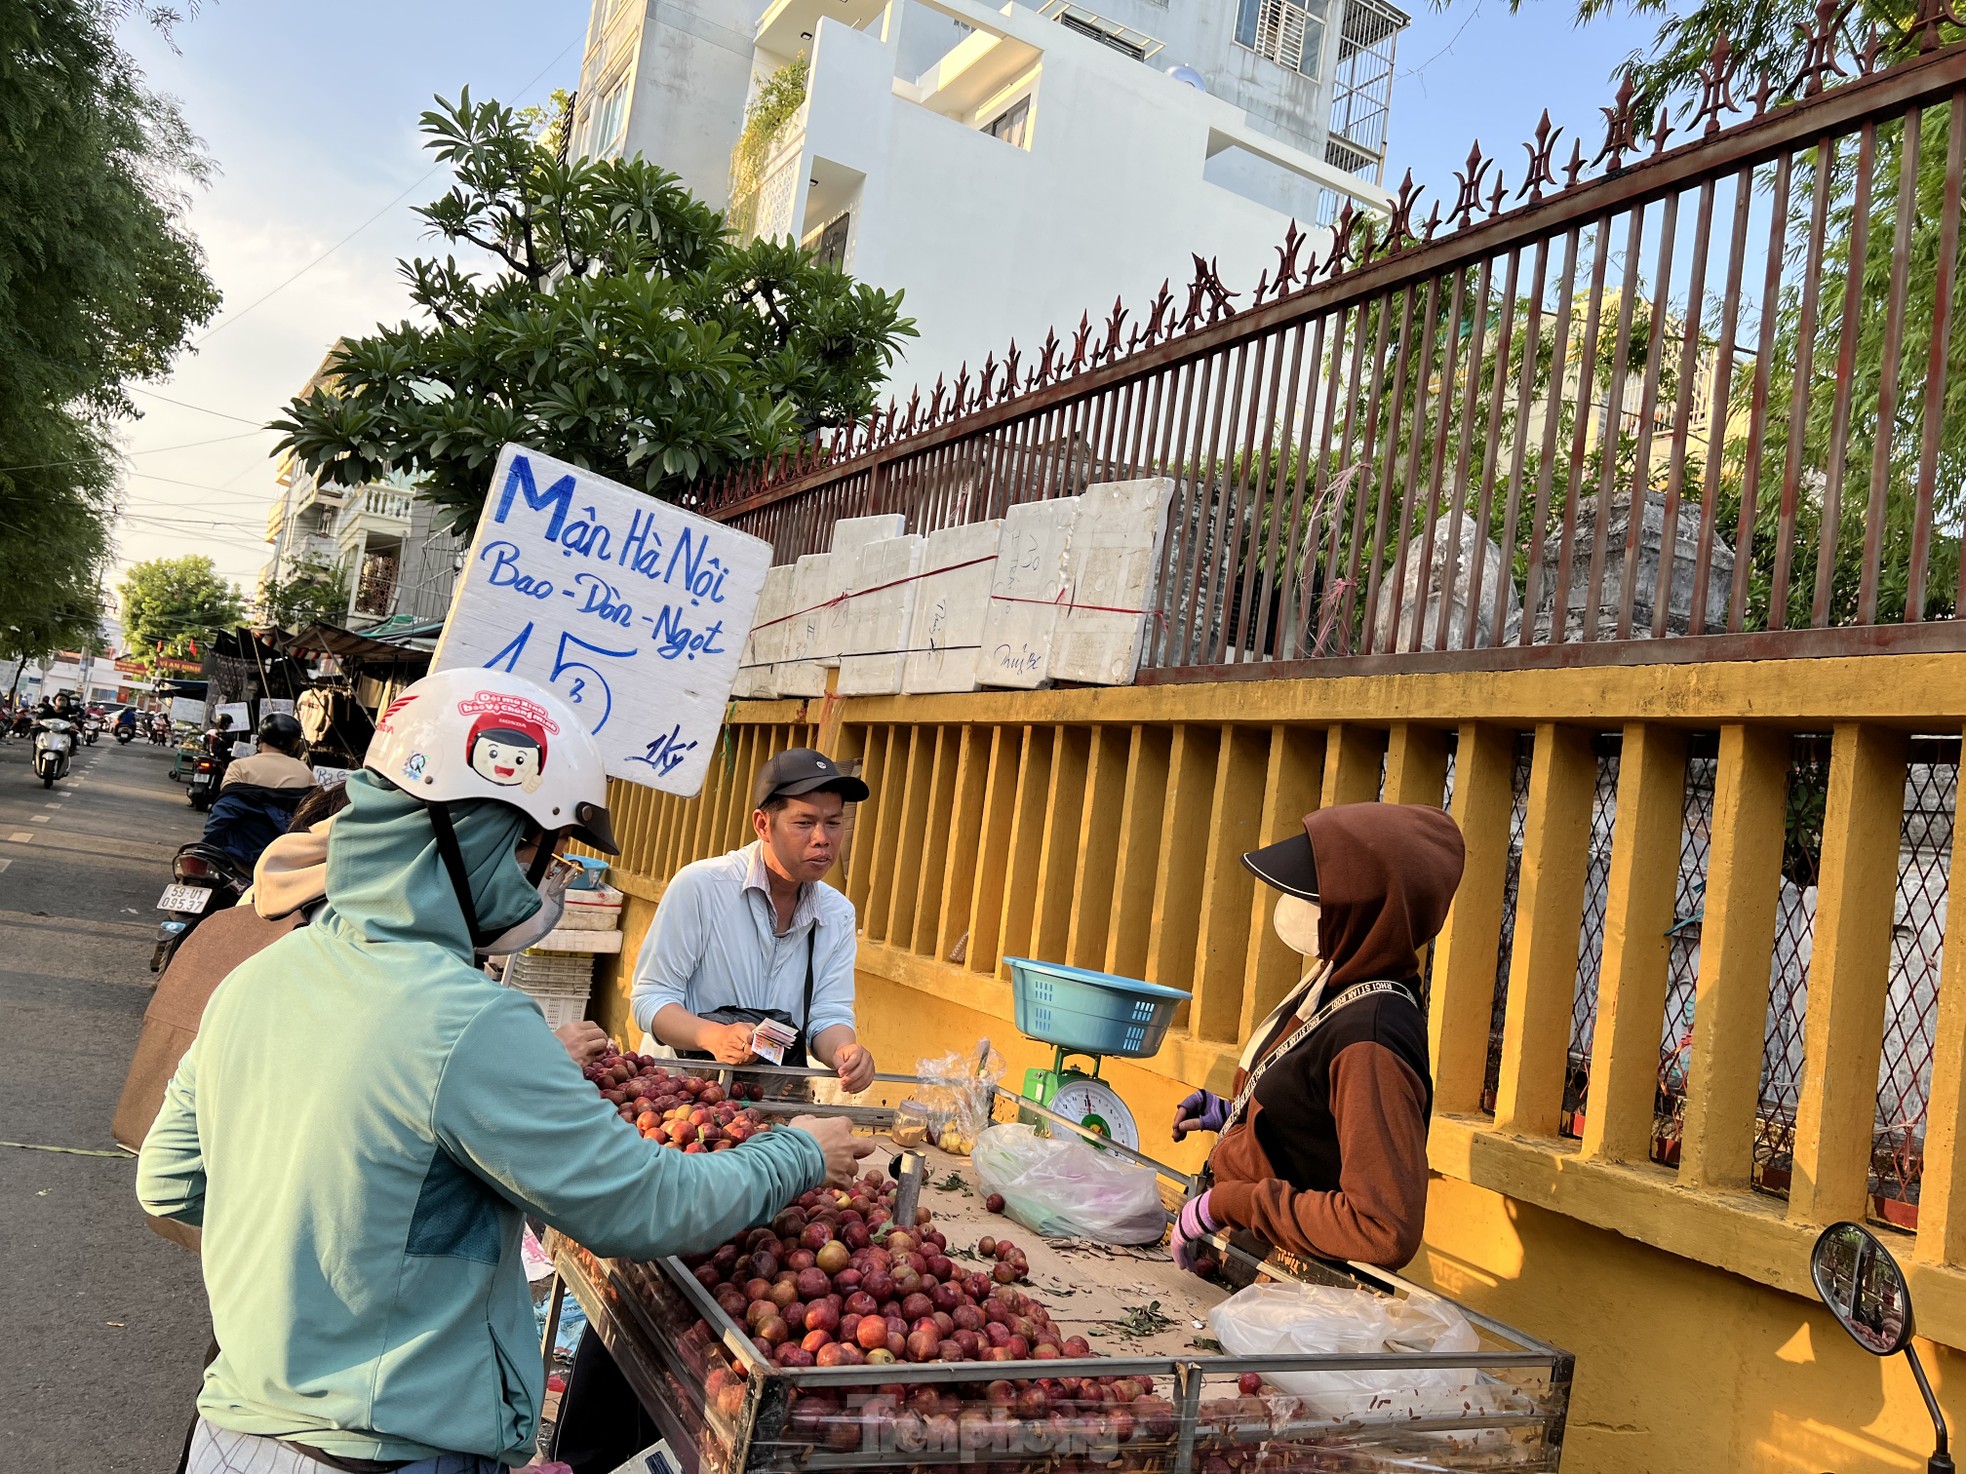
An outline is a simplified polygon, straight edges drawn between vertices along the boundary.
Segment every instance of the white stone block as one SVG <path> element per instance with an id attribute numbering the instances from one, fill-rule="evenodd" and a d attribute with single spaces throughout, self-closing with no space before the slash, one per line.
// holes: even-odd
<path id="1" fill-rule="evenodd" d="M 1068 550 L 1081 499 L 1075 496 L 1011 506 L 1005 517 L 984 624 L 977 676 L 982 685 L 1031 689 L 1047 683 L 1052 637 L 1066 583 Z"/>
<path id="2" fill-rule="evenodd" d="M 894 695 L 902 691 L 902 672 L 909 645 L 916 577 L 923 569 L 924 539 L 916 534 L 874 542 L 860 551 L 847 609 L 847 634 L 841 648 L 840 672 L 836 688 L 839 695 Z"/>
<path id="3" fill-rule="evenodd" d="M 784 649 L 787 626 L 783 617 L 790 613 L 795 564 L 782 564 L 768 569 L 763 582 L 753 629 L 746 642 L 733 695 L 752 698 L 768 698 L 776 694 L 774 668 L 777 657 Z"/>
<path id="4" fill-rule="evenodd" d="M 826 690 L 825 666 L 821 662 L 822 653 L 837 657 L 837 646 L 828 647 L 832 626 L 830 600 L 836 597 L 833 553 L 805 555 L 798 559 L 792 584 L 791 612 L 795 617 L 785 622 L 785 644 L 773 676 L 776 694 L 782 697 L 822 697 Z"/>
<path id="5" fill-rule="evenodd" d="M 943 529 L 927 536 L 923 557 L 923 575 L 914 585 L 913 613 L 902 687 L 906 693 L 966 692 L 978 689 L 979 656 L 1003 522 L 999 519 Z"/>
<path id="6" fill-rule="evenodd" d="M 1173 489 L 1171 478 L 1158 477 L 1091 485 L 1078 499 L 1080 505 L 1067 550 L 1066 573 L 1069 592 L 1052 634 L 1049 668 L 1050 679 L 1125 686 L 1134 680 L 1148 623 Z"/>
<path id="7" fill-rule="evenodd" d="M 846 647 L 850 606 L 843 598 L 851 589 L 861 552 L 874 543 L 900 537 L 905 534 L 905 515 L 897 513 L 836 520 L 834 524 L 830 549 L 833 556 L 831 567 L 832 585 L 825 598 L 840 601 L 830 604 L 824 616 L 818 638 L 821 652 L 817 657 L 821 665 L 830 668 L 838 665 L 840 652 Z"/>

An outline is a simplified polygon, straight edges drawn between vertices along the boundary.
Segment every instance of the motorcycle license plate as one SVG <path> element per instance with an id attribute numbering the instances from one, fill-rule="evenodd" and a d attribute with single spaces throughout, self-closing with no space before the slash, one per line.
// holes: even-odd
<path id="1" fill-rule="evenodd" d="M 201 913 L 209 902 L 211 891 L 205 887 L 177 884 L 170 884 L 164 890 L 155 909 L 180 912 Z"/>

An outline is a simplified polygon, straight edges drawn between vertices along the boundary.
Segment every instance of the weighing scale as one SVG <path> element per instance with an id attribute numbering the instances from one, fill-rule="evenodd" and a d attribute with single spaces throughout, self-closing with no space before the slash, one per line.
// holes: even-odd
<path id="1" fill-rule="evenodd" d="M 1158 1052 L 1178 1004 L 1189 999 L 1189 993 L 1148 982 L 1059 964 L 1015 957 L 1005 959 L 1011 970 L 1017 1029 L 1028 1037 L 1054 1047 L 1052 1066 L 1027 1069 L 1022 1095 L 1094 1133 L 1137 1152 L 1140 1138 L 1134 1116 L 1116 1090 L 1098 1075 L 1103 1057 L 1145 1058 Z M 1041 1119 L 1026 1113 L 1028 1124 L 1041 1125 Z M 1089 1061 L 1089 1069 L 1068 1061 Z"/>
<path id="2" fill-rule="evenodd" d="M 1138 1129 L 1133 1115 L 1118 1093 L 1098 1076 L 1100 1056 L 1071 1051 L 1061 1045 L 1055 1046 L 1052 1067 L 1030 1067 L 1025 1074 L 1022 1094 L 1093 1133 L 1136 1151 L 1139 1147 Z M 1067 1064 L 1068 1058 L 1082 1058 L 1091 1062 L 1090 1074 Z M 1030 1123 L 1041 1124 L 1034 1116 Z"/>

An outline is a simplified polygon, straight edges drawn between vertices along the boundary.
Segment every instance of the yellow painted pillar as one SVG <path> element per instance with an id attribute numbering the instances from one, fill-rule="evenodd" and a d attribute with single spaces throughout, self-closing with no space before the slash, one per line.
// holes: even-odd
<path id="1" fill-rule="evenodd" d="M 932 740 L 932 731 L 915 726 L 891 727 L 884 773 L 884 791 L 875 796 L 875 822 L 867 838 L 873 841 L 867 901 L 860 913 L 861 926 L 872 939 L 883 940 L 886 936 L 897 870 L 897 857 L 910 797 L 923 758 L 925 738 Z"/>
<path id="2" fill-rule="evenodd" d="M 1112 898 L 1113 912 L 1103 969 L 1126 977 L 1145 977 L 1154 918 L 1155 885 L 1163 848 L 1163 817 L 1166 809 L 1173 731 L 1169 727 L 1140 725 L 1132 728 L 1125 789 L 1119 815 Z"/>
<path id="3" fill-rule="evenodd" d="M 1670 946 L 1666 934 L 1673 922 L 1684 811 L 1686 740 L 1680 729 L 1631 723 L 1624 727 L 1583 1140 L 1584 1156 L 1634 1162 L 1648 1160 L 1659 1071 L 1659 1039 L 1669 978 Z"/>
<path id="4" fill-rule="evenodd" d="M 1021 779 L 1022 751 L 1028 740 L 1028 729 L 1006 724 L 991 728 L 985 787 L 964 954 L 965 965 L 971 970 L 991 975 L 997 971 L 1012 836 L 1015 825 L 1016 797 Z"/>
<path id="5" fill-rule="evenodd" d="M 1185 723 L 1175 729 L 1171 750 L 1163 832 L 1155 880 L 1153 915 L 1147 958 L 1146 979 L 1184 990 L 1194 986 L 1203 878 L 1222 735 L 1217 727 Z M 1185 1027 L 1192 1004 L 1182 1004 L 1177 1011 L 1176 1027 Z"/>
<path id="6" fill-rule="evenodd" d="M 928 948 L 939 961 L 948 961 L 968 931 L 969 918 L 983 836 L 983 821 L 994 729 L 969 723 L 962 728 L 947 823 L 946 871 L 935 919 L 936 930 Z"/>
<path id="7" fill-rule="evenodd" d="M 1784 836 L 1789 735 L 1764 728 L 1735 724 L 1720 729 L 1692 1040 L 1688 1063 L 1679 1180 L 1687 1187 L 1744 1188 L 1749 1184 Z"/>
<path id="8" fill-rule="evenodd" d="M 1577 972 L 1577 955 L 1595 779 L 1595 761 L 1587 731 L 1554 723 L 1540 723 L 1536 729 L 1523 846 L 1495 1116 L 1497 1129 L 1521 1134 L 1554 1136 L 1558 1127 Z"/>
<path id="9" fill-rule="evenodd" d="M 1510 846 L 1516 733 L 1506 728 L 1469 722 L 1460 729 L 1457 745 L 1455 788 L 1450 809 L 1467 845 L 1463 877 L 1444 926 L 1435 943 L 1429 1014 L 1429 1046 L 1435 1074 L 1435 1109 L 1444 1114 L 1468 1114 L 1478 1109 L 1483 1088 Z"/>
<path id="10" fill-rule="evenodd" d="M 1318 806 L 1324 765 L 1325 737 L 1320 730 L 1280 724 L 1271 728 L 1263 802 L 1255 843 L 1261 846 L 1302 832 L 1302 818 Z M 1254 884 L 1249 919 L 1248 968 L 1237 1038 L 1246 1039 L 1254 1028 L 1301 978 L 1307 962 L 1278 939 L 1271 919 L 1279 893 L 1267 885 Z"/>
<path id="11" fill-rule="evenodd" d="M 1943 942 L 1926 1135 L 1924 1139 L 1918 1231 L 1913 1257 L 1928 1263 L 1956 1263 L 1966 1258 L 1966 1158 L 1960 1151 L 1961 1136 L 1966 1133 L 1966 904 L 1949 904 Z M 1955 833 L 1948 879 L 1948 896 L 1966 896 L 1966 848 Z"/>
<path id="12" fill-rule="evenodd" d="M 1268 730 L 1234 725 L 1224 730 L 1217 769 L 1212 822 L 1206 841 L 1195 981 L 1189 1026 L 1197 1038 L 1233 1040 L 1241 1022 L 1248 961 L 1249 923 L 1255 879 L 1241 862 L 1241 855 L 1262 841 L 1259 827 L 1268 762 Z"/>
<path id="13" fill-rule="evenodd" d="M 1065 961 L 1075 897 L 1074 887 L 1091 752 L 1091 733 L 1087 727 L 1069 726 L 1055 729 L 1050 787 L 1041 842 L 1031 946 L 1033 956 L 1050 961 Z"/>
<path id="14" fill-rule="evenodd" d="M 1346 723 L 1333 726 L 1328 731 L 1320 806 L 1375 801 L 1379 795 L 1382 760 L 1386 753 L 1387 733 L 1382 730 Z"/>
<path id="15" fill-rule="evenodd" d="M 1893 925 L 1908 741 L 1904 733 L 1862 724 L 1838 724 L 1834 732 L 1806 1016 L 1804 1070 L 1797 1112 L 1789 1218 L 1810 1223 L 1865 1217 Z"/>
<path id="16" fill-rule="evenodd" d="M 1440 729 L 1412 723 L 1396 723 L 1388 735 L 1384 798 L 1387 803 L 1440 805 L 1444 793 L 1446 773 L 1446 733 Z"/>
<path id="17" fill-rule="evenodd" d="M 1055 734 L 1051 727 L 1029 726 L 1024 729 L 1023 757 L 1019 769 L 1003 884 L 1001 924 L 997 944 L 997 964 L 1001 970 L 1003 956 L 1029 956 L 1051 787 L 1051 769 Z"/>
<path id="18" fill-rule="evenodd" d="M 936 792 L 948 733 L 941 726 L 922 726 L 916 730 L 897 845 L 894 876 L 890 888 L 890 906 L 883 936 L 893 944 L 912 948 L 918 901 L 930 871 L 931 831 L 941 832 L 946 819 L 935 801 L 939 796 L 945 805 L 948 799 Z"/>
<path id="19" fill-rule="evenodd" d="M 865 728 L 862 778 L 871 791 L 869 797 L 856 811 L 848 856 L 845 892 L 861 918 L 865 917 L 876 859 L 878 816 L 887 792 L 887 759 L 897 729 L 886 726 Z"/>
<path id="20" fill-rule="evenodd" d="M 1105 966 L 1113 905 L 1123 809 L 1133 732 L 1124 726 L 1103 725 L 1092 729 L 1073 885 L 1074 899 L 1064 959 L 1072 965 L 1098 970 Z"/>

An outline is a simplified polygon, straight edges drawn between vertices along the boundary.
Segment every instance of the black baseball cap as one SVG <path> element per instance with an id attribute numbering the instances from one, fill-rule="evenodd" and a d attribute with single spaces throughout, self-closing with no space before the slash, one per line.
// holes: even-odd
<path id="1" fill-rule="evenodd" d="M 870 796 L 870 788 L 858 778 L 844 772 L 833 761 L 814 749 L 796 748 L 775 755 L 759 769 L 753 783 L 753 808 L 762 808 L 773 799 L 805 796 L 817 792 L 837 792 L 848 802 L 863 802 Z"/>
<path id="2" fill-rule="evenodd" d="M 1307 834 L 1300 834 L 1243 854 L 1242 862 L 1258 879 L 1287 894 L 1313 903 L 1319 900 L 1317 872 L 1313 849 Z"/>

